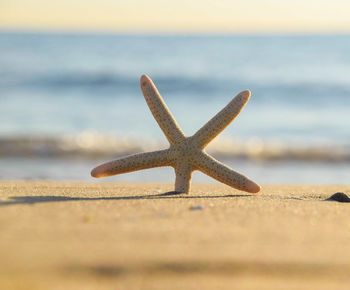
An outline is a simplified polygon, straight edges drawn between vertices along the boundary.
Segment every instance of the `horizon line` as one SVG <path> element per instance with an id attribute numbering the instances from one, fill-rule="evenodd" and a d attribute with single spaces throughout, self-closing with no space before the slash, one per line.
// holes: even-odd
<path id="1" fill-rule="evenodd" d="M 16 28 L 12 27 L 0 27 L 0 33 L 19 34 L 62 34 L 73 35 L 77 34 L 96 35 L 114 35 L 155 36 L 307 36 L 328 35 L 326 36 L 335 35 L 350 35 L 350 30 L 336 30 L 332 31 L 326 30 L 323 31 L 319 30 L 302 31 L 298 30 L 291 31 L 293 30 L 280 31 L 272 30 L 250 31 L 204 31 L 200 30 L 196 31 L 168 30 L 170 31 L 142 30 L 125 30 L 103 29 L 72 29 L 50 28 L 25 28 L 20 27 Z"/>

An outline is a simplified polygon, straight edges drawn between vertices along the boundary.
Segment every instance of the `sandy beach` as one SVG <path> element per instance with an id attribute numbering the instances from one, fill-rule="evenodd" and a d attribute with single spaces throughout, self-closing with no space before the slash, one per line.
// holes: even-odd
<path id="1" fill-rule="evenodd" d="M 350 252 L 348 242 L 350 238 L 350 204 L 323 200 L 336 192 L 350 193 L 350 186 L 288 186 L 264 185 L 261 193 L 256 195 L 245 194 L 224 185 L 193 185 L 192 193 L 180 195 L 163 194 L 173 189 L 173 185 L 100 183 L 14 182 L 0 182 L 0 289 L 336 289 L 348 289 L 350 269 Z"/>

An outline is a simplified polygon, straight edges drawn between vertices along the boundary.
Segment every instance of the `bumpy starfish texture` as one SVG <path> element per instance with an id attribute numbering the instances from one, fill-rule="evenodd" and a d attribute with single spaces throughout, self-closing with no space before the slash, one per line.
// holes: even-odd
<path id="1" fill-rule="evenodd" d="M 231 169 L 214 158 L 204 151 L 205 147 L 236 118 L 250 97 L 250 91 L 246 90 L 240 93 L 223 109 L 191 137 L 186 137 L 174 118 L 149 76 L 143 75 L 140 81 L 142 91 L 148 105 L 155 119 L 165 135 L 170 144 L 169 148 L 165 150 L 135 154 L 100 165 L 92 170 L 91 175 L 98 178 L 145 169 L 166 166 L 172 166 L 175 170 L 176 177 L 175 186 L 175 191 L 181 193 L 189 193 L 191 181 L 193 171 L 198 170 L 219 181 L 240 190 L 252 193 L 256 193 L 260 191 L 260 186 L 245 176 Z"/>

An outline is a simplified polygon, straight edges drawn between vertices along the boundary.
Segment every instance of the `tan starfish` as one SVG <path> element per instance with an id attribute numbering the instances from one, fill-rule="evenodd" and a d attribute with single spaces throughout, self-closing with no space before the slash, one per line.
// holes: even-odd
<path id="1" fill-rule="evenodd" d="M 92 170 L 91 175 L 98 178 L 145 169 L 166 166 L 172 166 L 175 170 L 176 177 L 175 186 L 175 191 L 181 193 L 188 193 L 190 189 L 190 185 L 193 171 L 198 170 L 221 182 L 240 190 L 252 193 L 256 193 L 260 191 L 260 186 L 243 175 L 231 169 L 215 159 L 205 152 L 204 148 L 235 119 L 250 98 L 250 91 L 246 90 L 240 93 L 223 109 L 191 137 L 186 137 L 174 118 L 151 79 L 147 75 L 142 75 L 140 82 L 142 91 L 148 105 L 153 115 L 166 137 L 170 144 L 168 149 L 131 155 L 100 165 Z"/>

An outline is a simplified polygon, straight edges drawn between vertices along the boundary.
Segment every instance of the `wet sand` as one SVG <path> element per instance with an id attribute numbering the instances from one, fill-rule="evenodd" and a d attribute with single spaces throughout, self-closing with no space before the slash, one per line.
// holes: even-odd
<path id="1" fill-rule="evenodd" d="M 203 289 L 348 289 L 350 280 L 350 204 L 324 200 L 336 192 L 350 193 L 350 186 L 288 186 L 266 185 L 260 194 L 255 195 L 245 194 L 221 184 L 194 185 L 189 195 L 163 194 L 173 189 L 173 185 L 105 183 L 9 182 L 2 181 L 0 185 L 0 289 Z"/>

